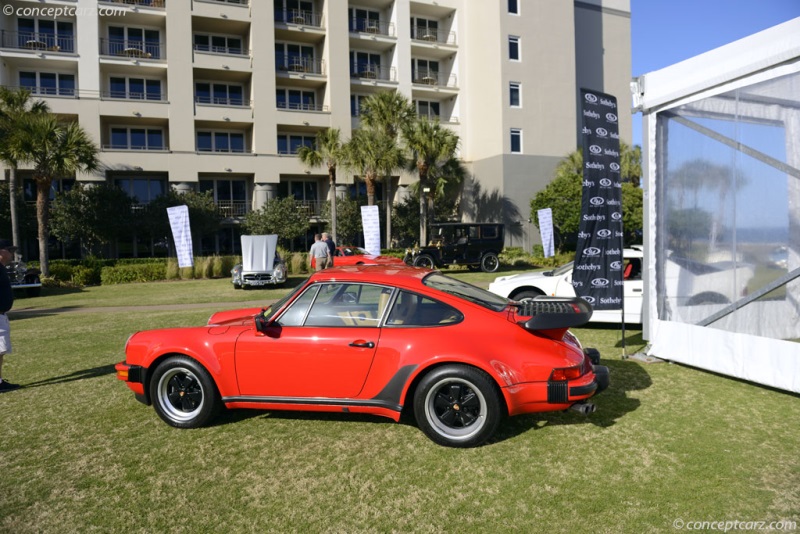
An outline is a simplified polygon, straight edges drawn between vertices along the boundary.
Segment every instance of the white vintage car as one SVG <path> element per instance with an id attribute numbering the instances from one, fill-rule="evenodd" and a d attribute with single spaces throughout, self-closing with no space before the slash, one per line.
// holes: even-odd
<path id="1" fill-rule="evenodd" d="M 689 314 L 690 308 L 708 305 L 725 306 L 747 294 L 748 284 L 754 273 L 753 267 L 746 263 L 730 261 L 720 261 L 712 263 L 704 263 L 678 257 L 672 254 L 666 262 L 664 273 L 665 294 L 667 301 L 679 309 L 683 309 L 687 318 L 699 314 L 704 317 L 709 313 L 707 309 L 698 309 Z M 574 297 L 575 293 L 572 284 L 573 263 L 571 262 L 554 270 L 534 272 L 496 278 L 489 286 L 489 291 L 513 300 L 526 300 L 540 295 Z M 641 324 L 643 311 L 643 282 L 642 275 L 643 247 L 633 246 L 623 250 L 624 264 L 624 306 L 626 323 Z M 590 322 L 620 323 L 622 319 L 620 310 L 595 310 Z"/>
<path id="2" fill-rule="evenodd" d="M 287 271 L 285 263 L 277 252 L 278 235 L 241 235 L 243 263 L 235 265 L 231 272 L 233 289 L 248 289 L 254 287 L 262 287 L 270 285 L 283 284 L 287 278 Z"/>

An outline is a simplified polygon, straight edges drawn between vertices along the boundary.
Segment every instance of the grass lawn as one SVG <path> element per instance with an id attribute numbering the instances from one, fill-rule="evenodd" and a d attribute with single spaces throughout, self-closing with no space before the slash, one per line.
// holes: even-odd
<path id="1" fill-rule="evenodd" d="M 400 424 L 371 416 L 240 411 L 225 412 L 213 427 L 187 431 L 170 428 L 115 378 L 113 364 L 122 359 L 126 339 L 134 330 L 204 323 L 212 311 L 236 307 L 236 302 L 271 301 L 289 289 L 234 291 L 227 279 L 99 287 L 72 291 L 45 290 L 39 299 L 18 298 L 11 316 L 15 353 L 5 358 L 4 374 L 25 389 L 0 396 L 0 532 L 407 532 L 631 532 L 674 531 L 673 521 L 800 521 L 800 397 L 671 363 L 645 364 L 622 359 L 619 329 L 599 326 L 574 330 L 585 345 L 599 348 L 612 372 L 611 388 L 596 398 L 598 411 L 587 419 L 571 412 L 508 418 L 491 444 L 465 451 L 433 445 L 409 420 Z M 639 329 L 626 330 L 629 354 L 644 346 Z M 137 310 L 137 306 L 182 304 L 182 309 Z M 480 272 L 457 274 L 484 286 Z M 67 314 L 56 308 L 77 309 Z"/>

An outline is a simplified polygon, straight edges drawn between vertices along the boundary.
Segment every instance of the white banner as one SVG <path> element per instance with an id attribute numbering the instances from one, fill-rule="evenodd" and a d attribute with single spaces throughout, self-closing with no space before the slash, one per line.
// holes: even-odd
<path id="1" fill-rule="evenodd" d="M 551 208 L 546 208 L 537 211 L 541 239 L 544 251 L 544 257 L 550 257 L 554 256 L 554 236 L 552 218 L 552 212 Z"/>
<path id="2" fill-rule="evenodd" d="M 192 238 L 190 226 L 188 205 L 181 205 L 167 208 L 168 215 L 176 250 L 179 267 L 193 267 L 193 262 Z"/>
<path id="3" fill-rule="evenodd" d="M 375 205 L 370 206 L 362 206 L 361 211 L 365 248 L 370 254 L 379 255 L 381 252 L 380 225 L 379 216 L 379 208 Z"/>

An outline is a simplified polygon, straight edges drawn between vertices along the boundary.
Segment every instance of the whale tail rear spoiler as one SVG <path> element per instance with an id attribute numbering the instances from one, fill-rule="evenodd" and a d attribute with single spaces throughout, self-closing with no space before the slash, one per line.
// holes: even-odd
<path id="1" fill-rule="evenodd" d="M 591 305 L 585 300 L 579 297 L 557 297 L 539 296 L 532 299 L 512 303 L 517 309 L 516 316 L 523 319 L 518 323 L 528 330 L 556 330 L 580 326 L 589 322 L 593 312 Z"/>

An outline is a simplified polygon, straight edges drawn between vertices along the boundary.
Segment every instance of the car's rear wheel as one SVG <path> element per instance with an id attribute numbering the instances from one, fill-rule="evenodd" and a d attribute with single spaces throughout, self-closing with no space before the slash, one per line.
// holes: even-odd
<path id="1" fill-rule="evenodd" d="M 421 267 L 429 269 L 435 269 L 435 262 L 432 256 L 427 254 L 423 254 L 414 259 L 414 266 Z"/>
<path id="2" fill-rule="evenodd" d="M 498 257 L 495 253 L 489 252 L 484 255 L 481 259 L 481 269 L 483 272 L 492 273 L 497 271 L 499 267 L 500 262 Z"/>
<path id="3" fill-rule="evenodd" d="M 197 362 L 185 356 L 173 356 L 160 363 L 156 369 L 150 382 L 150 394 L 156 413 L 169 425 L 180 428 L 196 428 L 204 425 L 217 415 L 221 407 L 221 400 L 215 384 L 208 372 Z"/>
<path id="4" fill-rule="evenodd" d="M 539 296 L 545 295 L 542 291 L 535 289 L 530 289 L 532 290 L 527 290 L 514 294 L 511 298 L 516 301 L 520 301 L 531 300 Z"/>
<path id="5" fill-rule="evenodd" d="M 503 416 L 503 409 L 499 393 L 491 378 L 483 371 L 463 365 L 448 365 L 434 370 L 423 377 L 414 394 L 414 408 L 415 418 L 420 429 L 433 441 L 441 445 L 461 448 L 477 446 L 489 439 L 495 432 Z"/>
<path id="6" fill-rule="evenodd" d="M 689 306 L 713 304 L 729 304 L 730 302 L 728 298 L 718 293 L 706 292 L 694 296 L 688 301 L 687 305 Z"/>

